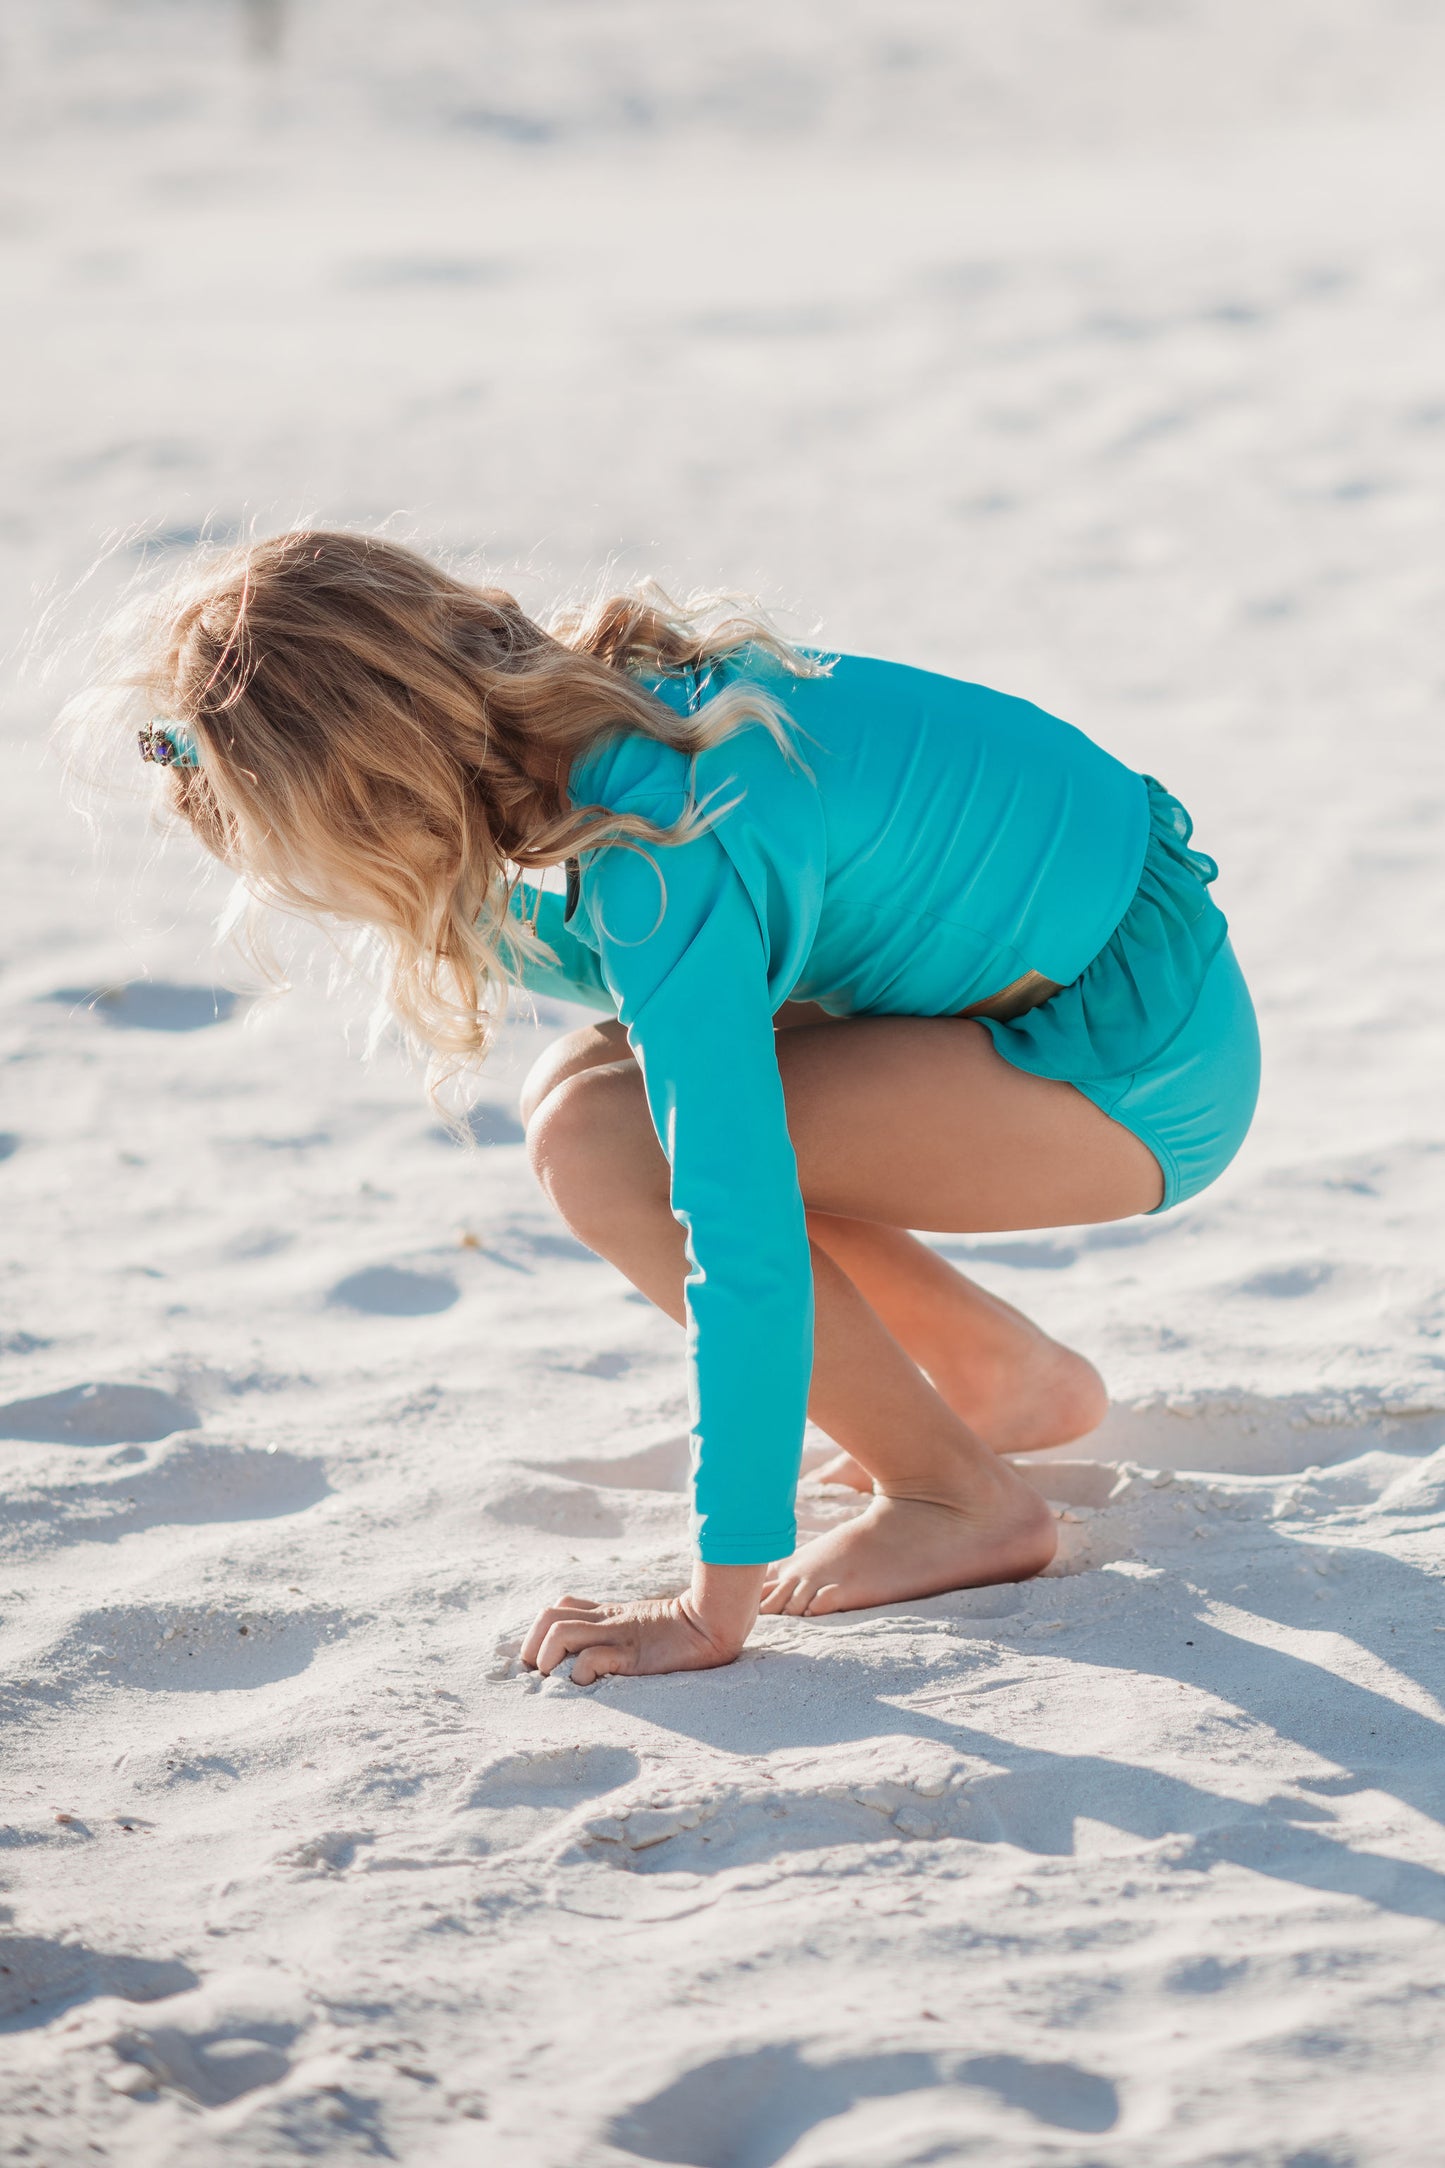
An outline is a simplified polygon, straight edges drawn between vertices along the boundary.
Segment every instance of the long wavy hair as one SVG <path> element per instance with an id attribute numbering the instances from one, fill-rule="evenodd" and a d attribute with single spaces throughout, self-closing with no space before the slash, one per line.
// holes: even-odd
<path id="1" fill-rule="evenodd" d="M 486 1054 L 505 1010 L 513 971 L 540 944 L 514 900 L 520 879 L 602 844 L 663 845 L 683 840 L 707 815 L 692 801 L 672 829 L 567 800 L 566 779 L 580 753 L 615 733 L 639 733 L 692 755 L 755 722 L 792 748 L 778 701 L 744 674 L 722 686 L 696 715 L 682 717 L 648 691 L 638 677 L 702 668 L 751 648 L 800 676 L 822 667 L 787 643 L 757 608 L 723 597 L 677 604 L 652 582 L 562 611 L 542 626 L 504 589 L 470 585 L 397 543 L 360 533 L 297 529 L 201 560 L 144 610 L 116 703 L 128 724 L 162 716 L 184 725 L 199 750 L 199 767 L 165 771 L 173 811 L 261 904 L 368 928 L 380 967 L 385 1007 L 429 1061 L 431 1088 Z"/>

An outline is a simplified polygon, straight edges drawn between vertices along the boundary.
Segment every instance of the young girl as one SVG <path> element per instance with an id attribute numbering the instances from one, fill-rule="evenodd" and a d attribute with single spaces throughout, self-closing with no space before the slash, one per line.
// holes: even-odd
<path id="1" fill-rule="evenodd" d="M 206 564 L 164 604 L 144 670 L 143 754 L 166 769 L 173 808 L 261 899 L 370 926 L 381 939 L 393 1012 L 445 1069 L 485 1053 L 511 981 L 595 1007 L 607 1019 L 564 1036 L 535 1065 L 523 1099 L 537 1178 L 573 1231 L 686 1328 L 692 1393 L 695 1564 L 685 1593 L 641 1604 L 563 1596 L 535 1621 L 523 1656 L 544 1673 L 571 1657 L 574 1679 L 722 1665 L 737 1656 L 759 1611 L 812 1616 L 1038 1574 L 1055 1550 L 1051 1514 L 1005 1457 L 1078 1438 L 1103 1418 L 1105 1391 L 1090 1365 L 949 1267 L 906 1229 L 977 1233 L 1098 1222 L 1167 1209 L 1211 1183 L 1236 1153 L 1252 1117 L 1259 1070 L 1254 1015 L 1185 812 L 1170 794 L 1028 702 L 903 665 L 789 648 L 760 618 L 676 609 L 647 588 L 541 628 L 506 593 L 464 585 L 396 544 L 347 533 L 291 532 Z M 795 1550 L 793 1500 L 808 1412 L 842 1450 L 824 1473 L 873 1494 L 859 1515 Z M 565 895 L 523 877 L 564 865 Z"/>

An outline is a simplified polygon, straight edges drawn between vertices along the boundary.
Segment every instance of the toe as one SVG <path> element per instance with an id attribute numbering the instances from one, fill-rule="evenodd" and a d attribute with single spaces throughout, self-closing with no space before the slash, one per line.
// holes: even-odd
<path id="1" fill-rule="evenodd" d="M 845 1608 L 842 1588 L 837 1583 L 826 1583 L 817 1589 L 807 1607 L 807 1616 L 822 1616 Z"/>

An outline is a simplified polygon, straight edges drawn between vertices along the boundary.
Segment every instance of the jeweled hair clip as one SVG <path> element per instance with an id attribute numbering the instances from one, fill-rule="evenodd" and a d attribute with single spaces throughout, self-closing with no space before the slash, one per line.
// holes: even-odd
<path id="1" fill-rule="evenodd" d="M 162 766 L 196 769 L 199 763 L 194 743 L 183 727 L 173 722 L 158 720 L 141 729 L 138 734 L 139 751 L 144 761 Z"/>

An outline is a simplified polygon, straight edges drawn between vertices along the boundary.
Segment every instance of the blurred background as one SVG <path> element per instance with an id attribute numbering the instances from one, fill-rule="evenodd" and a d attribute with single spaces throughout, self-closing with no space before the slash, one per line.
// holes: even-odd
<path id="1" fill-rule="evenodd" d="M 1358 615 L 1351 570 L 1421 538 L 1420 463 L 1441 476 L 1439 124 L 1445 115 L 1445 9 L 1415 0 L 859 0 L 409 0 L 8 0 L 0 33 L 6 612 L 26 619 L 37 579 L 65 584 L 119 531 L 131 557 L 304 516 L 391 525 L 563 584 L 609 557 L 681 579 L 753 584 L 839 637 L 958 665 L 1029 671 L 1068 697 L 1149 703 L 1148 742 L 1182 699 L 1276 697 L 1271 658 L 1289 650 L 1289 687 Z"/>

